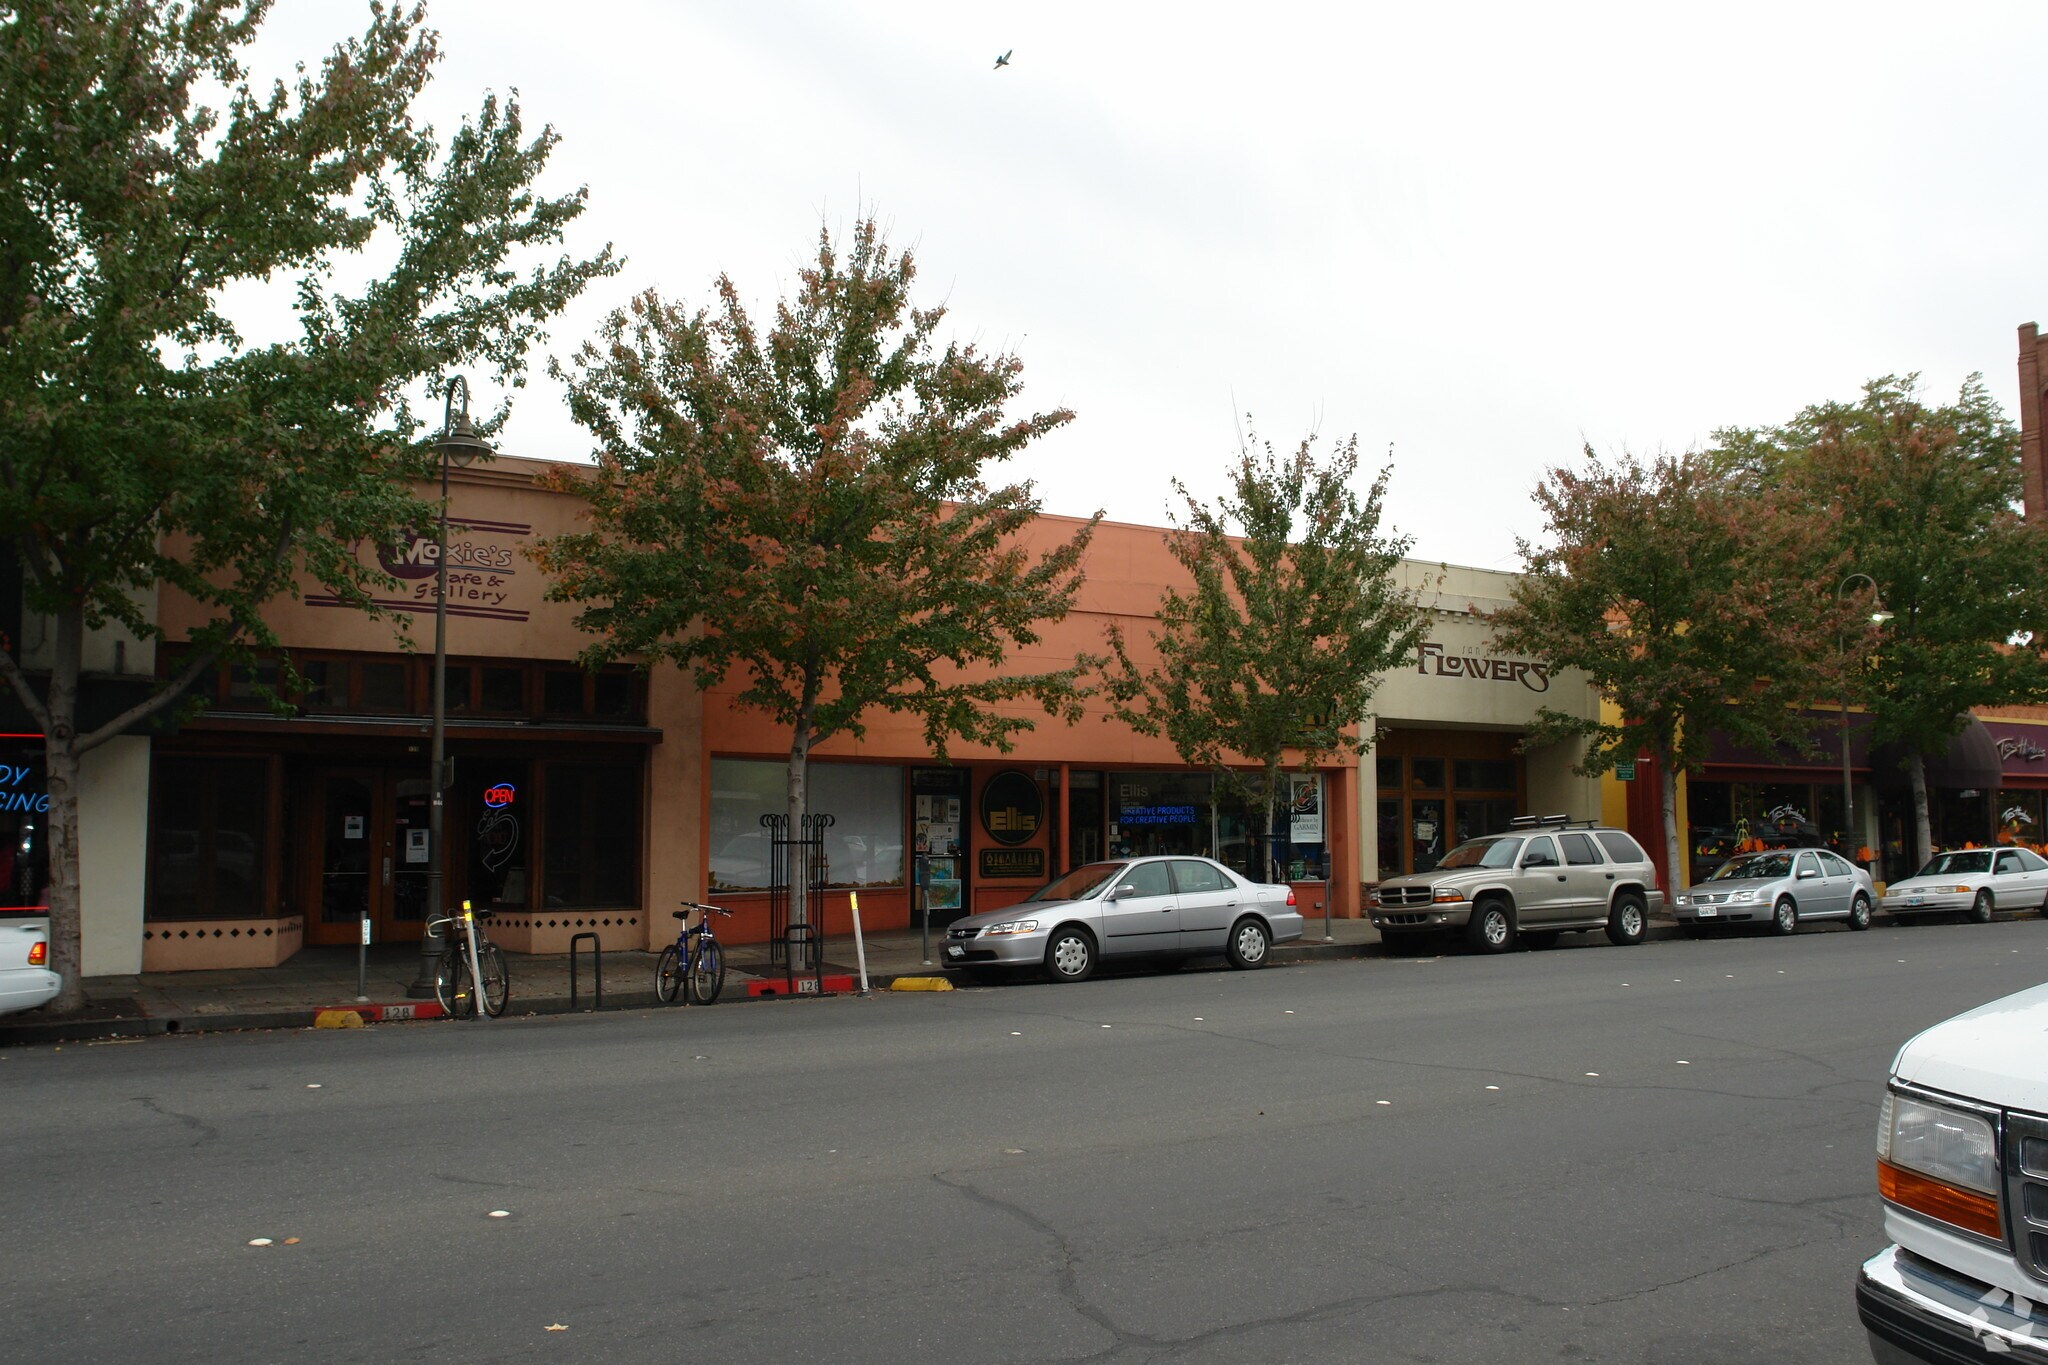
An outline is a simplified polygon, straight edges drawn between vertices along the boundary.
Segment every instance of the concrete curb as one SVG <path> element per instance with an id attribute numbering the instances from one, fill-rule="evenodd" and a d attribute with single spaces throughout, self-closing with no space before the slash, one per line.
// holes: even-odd
<path id="1" fill-rule="evenodd" d="M 0 1048 L 173 1034 L 313 1028 L 319 1014 L 334 1010 L 359 1012 L 368 1027 L 397 1022 L 425 1022 L 440 1016 L 438 1004 L 431 1001 L 372 1001 L 334 1000 L 284 1008 L 176 1013 L 90 1020 L 11 1018 L 0 1022 Z M 1271 948 L 1268 963 L 1287 966 L 1324 961 L 1343 961 L 1384 955 L 1377 941 L 1323 942 L 1313 929 L 1304 939 Z M 854 994 L 851 989 L 818 995 L 780 990 L 781 977 L 755 977 L 735 970 L 718 1004 L 833 998 Z M 506 1018 L 598 1012 L 580 999 L 574 1009 L 566 993 L 520 998 L 516 989 Z M 650 988 L 605 991 L 603 1010 L 692 1008 L 679 1004 L 664 1007 Z M 936 964 L 929 968 L 869 974 L 870 994 L 890 991 L 897 980 L 952 979 Z M 1646 941 L 1679 938 L 1675 921 L 1653 921 L 1647 928 Z M 776 983 L 773 993 L 751 993 L 747 986 L 753 979 Z M 828 971 L 828 980 L 843 974 Z"/>

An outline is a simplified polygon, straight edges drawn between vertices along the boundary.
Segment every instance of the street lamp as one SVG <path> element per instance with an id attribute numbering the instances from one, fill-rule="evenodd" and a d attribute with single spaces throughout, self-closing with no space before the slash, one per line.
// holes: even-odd
<path id="1" fill-rule="evenodd" d="M 1849 856 L 1854 860 L 1853 848 L 1862 846 L 1856 830 L 1849 756 L 1848 721 L 1849 712 L 1846 631 L 1839 636 L 1844 664 L 1844 675 L 1839 720 L 1839 740 L 1844 808 L 1844 827 L 1847 838 L 1855 841 Z M 1868 584 L 1875 595 L 1878 587 L 1874 579 L 1866 573 L 1857 572 L 1846 576 L 1838 586 L 1835 596 L 1838 604 L 1843 601 L 1850 585 L 1858 580 Z M 1881 625 L 1892 618 L 1892 614 L 1875 601 L 1868 620 L 1874 625 Z"/>
<path id="2" fill-rule="evenodd" d="M 433 920 L 446 912 L 442 904 L 444 876 L 443 811 L 447 781 L 445 751 L 446 684 L 446 566 L 450 464 L 466 466 L 479 457 L 490 458 L 493 449 L 482 439 L 468 415 L 469 389 L 465 379 L 458 375 L 449 380 L 444 409 L 444 432 L 433 444 L 440 466 L 440 500 L 436 540 L 433 691 L 430 754 L 429 855 L 426 913 L 423 928 L 419 974 L 407 990 L 410 998 L 427 998 L 435 995 L 435 976 L 443 944 L 441 934 L 432 927 Z"/>

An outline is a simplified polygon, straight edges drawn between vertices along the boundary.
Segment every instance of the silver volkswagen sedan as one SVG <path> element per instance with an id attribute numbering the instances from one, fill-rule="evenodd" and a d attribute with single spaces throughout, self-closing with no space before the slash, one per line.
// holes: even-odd
<path id="1" fill-rule="evenodd" d="M 1989 922 L 1994 911 L 2042 907 L 2048 895 L 2048 863 L 2028 849 L 2006 847 L 1956 850 L 1938 853 L 1913 876 L 1887 886 L 1882 908 L 1896 916 L 1960 912 L 1979 923 Z"/>
<path id="2" fill-rule="evenodd" d="M 1715 924 L 1766 923 L 1778 934 L 1790 934 L 1805 920 L 1844 919 L 1853 930 L 1868 929 L 1876 896 L 1871 874 L 1825 849 L 1784 849 L 1737 855 L 1721 865 L 1707 880 L 1678 893 L 1671 909 L 1683 932 L 1695 935 Z"/>
<path id="3" fill-rule="evenodd" d="M 1271 945 L 1302 937 L 1304 928 L 1291 887 L 1251 882 L 1211 859 L 1195 857 L 1148 857 L 1090 863 L 1059 877 L 1014 906 L 958 919 L 947 928 L 942 966 L 985 980 L 1009 968 L 1039 967 L 1052 982 L 1077 982 L 1088 978 L 1101 961 L 1222 954 L 1235 969 L 1263 966 Z"/>

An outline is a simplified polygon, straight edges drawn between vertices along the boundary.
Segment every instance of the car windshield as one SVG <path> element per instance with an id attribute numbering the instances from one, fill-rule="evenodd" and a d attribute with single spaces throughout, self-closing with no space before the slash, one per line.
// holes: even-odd
<path id="1" fill-rule="evenodd" d="M 1455 848 L 1437 864 L 1438 870 L 1472 867 L 1503 868 L 1512 867 L 1524 841 L 1521 837 L 1509 836 L 1471 840 Z"/>
<path id="2" fill-rule="evenodd" d="M 1101 888 L 1130 864 L 1121 862 L 1105 862 L 1085 865 L 1065 874 L 1033 892 L 1026 900 L 1034 902 L 1068 901 L 1086 898 Z"/>
<path id="3" fill-rule="evenodd" d="M 1972 873 L 1986 873 L 1990 871 L 1992 850 L 1969 850 L 1937 854 L 1914 875 L 1921 877 L 1944 876 Z"/>
<path id="4" fill-rule="evenodd" d="M 1792 870 L 1792 854 L 1773 852 L 1748 855 L 1731 859 L 1715 871 L 1710 880 L 1758 879 L 1776 879 L 1790 877 Z"/>

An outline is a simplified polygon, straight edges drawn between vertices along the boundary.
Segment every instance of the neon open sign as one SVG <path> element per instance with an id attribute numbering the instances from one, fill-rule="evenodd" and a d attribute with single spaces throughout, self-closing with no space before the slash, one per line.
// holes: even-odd
<path id="1" fill-rule="evenodd" d="M 483 799 L 486 806 L 495 809 L 500 809 L 512 805 L 516 797 L 516 788 L 513 784 L 503 783 L 491 786 L 485 790 Z"/>

